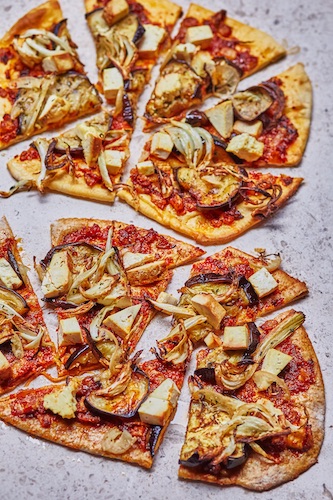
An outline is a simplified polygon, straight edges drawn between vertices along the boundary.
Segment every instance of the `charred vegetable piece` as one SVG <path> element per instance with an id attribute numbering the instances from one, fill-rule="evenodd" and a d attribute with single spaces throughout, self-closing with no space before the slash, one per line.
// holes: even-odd
<path id="1" fill-rule="evenodd" d="M 225 464 L 226 469 L 230 470 L 235 468 L 241 465 L 247 460 L 249 453 L 249 446 L 243 443 L 237 443 L 236 448 L 236 449 L 233 454 L 228 457 Z"/>
<path id="2" fill-rule="evenodd" d="M 215 371 L 216 370 L 213 367 L 209 368 L 200 368 L 195 370 L 194 375 L 198 376 L 203 382 L 214 385 L 216 384 Z"/>
<path id="3" fill-rule="evenodd" d="M 264 87 L 260 86 L 256 86 L 249 89 L 245 91 L 236 93 L 232 98 L 232 100 L 235 112 L 238 118 L 245 121 L 252 121 L 256 119 L 263 113 L 268 110 L 273 103 L 273 99 L 268 91 Z"/>
<path id="4" fill-rule="evenodd" d="M 198 127 L 196 126 L 202 127 L 208 124 L 208 119 L 206 115 L 202 112 L 198 110 L 192 110 L 187 113 L 186 116 L 185 122 L 193 126 Z"/>
<path id="5" fill-rule="evenodd" d="M 196 200 L 198 209 L 205 210 L 211 210 L 215 209 L 224 210 L 229 209 L 235 201 L 239 194 L 239 189 L 241 186 L 241 182 L 232 175 L 228 173 L 216 176 L 219 185 L 213 185 L 208 182 L 204 181 L 196 170 L 183 167 L 177 170 L 177 181 L 184 190 L 189 192 L 194 199 Z"/>
<path id="6" fill-rule="evenodd" d="M 257 295 L 253 287 L 249 281 L 243 276 L 241 276 L 238 281 L 239 285 L 243 290 L 249 302 L 250 306 L 258 304 L 259 300 Z"/>
<path id="7" fill-rule="evenodd" d="M 40 262 L 41 265 L 45 270 L 46 268 L 50 262 L 54 253 L 65 248 L 80 246 L 85 246 L 93 250 L 98 250 L 96 251 L 102 252 L 103 250 L 102 248 L 97 246 L 98 245 L 92 245 L 88 243 L 83 241 L 84 242 L 67 243 L 53 247 Z"/>
<path id="8" fill-rule="evenodd" d="M 145 373 L 139 370 L 135 370 L 132 374 L 131 380 L 124 391 L 118 395 L 111 398 L 109 398 L 92 393 L 85 398 L 85 405 L 91 412 L 96 414 L 105 418 L 112 418 L 116 417 L 125 418 L 130 418 L 134 416 L 149 392 L 149 378 Z"/>
<path id="9" fill-rule="evenodd" d="M 272 128 L 282 116 L 285 106 L 285 96 L 281 88 L 275 83 L 271 81 L 268 81 L 261 84 L 260 86 L 264 88 L 268 92 L 271 97 L 273 101 L 272 105 L 268 109 L 261 117 L 261 119 L 266 129 Z"/>
<path id="10" fill-rule="evenodd" d="M 13 253 L 10 249 L 9 248 L 7 252 L 8 258 L 8 260 L 13 269 L 21 281 L 24 282 L 24 280 L 21 273 L 19 265 L 17 262 Z"/>
<path id="11" fill-rule="evenodd" d="M 207 464 L 207 460 L 204 460 L 200 459 L 198 452 L 194 452 L 187 460 L 181 460 L 180 458 L 179 463 L 182 465 L 191 468 L 197 467 L 205 464 L 206 462 Z"/>
<path id="12" fill-rule="evenodd" d="M 64 366 L 66 370 L 69 370 L 75 361 L 77 361 L 80 356 L 90 350 L 90 346 L 87 344 L 82 346 L 81 346 L 73 352 L 66 362 Z"/>
<path id="13" fill-rule="evenodd" d="M 161 426 L 156 425 L 152 426 L 151 432 L 149 440 L 149 450 L 151 454 L 151 455 L 153 458 L 155 454 L 155 450 L 159 439 L 159 437 L 163 428 L 162 426 Z"/>
<path id="14" fill-rule="evenodd" d="M 192 277 L 184 283 L 186 287 L 190 287 L 197 284 L 214 283 L 220 283 L 231 284 L 233 280 L 231 275 L 229 274 L 224 274 L 224 275 L 216 273 L 208 273 L 204 274 L 200 274 Z"/>
<path id="15" fill-rule="evenodd" d="M 19 314 L 23 314 L 29 310 L 29 307 L 27 303 L 23 297 L 17 292 L 4 286 L 0 285 L 0 299 L 2 300 L 11 307 Z"/>

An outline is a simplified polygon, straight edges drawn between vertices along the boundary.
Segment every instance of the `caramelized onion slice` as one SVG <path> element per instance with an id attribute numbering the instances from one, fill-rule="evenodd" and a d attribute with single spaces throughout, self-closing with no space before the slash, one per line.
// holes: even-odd
<path id="1" fill-rule="evenodd" d="M 26 301 L 25 300 L 19 293 L 4 286 L 0 285 L 0 300 L 4 301 L 7 304 L 12 308 L 18 313 L 22 315 L 26 312 L 28 311 L 29 307 Z"/>
<path id="2" fill-rule="evenodd" d="M 252 121 L 256 119 L 263 113 L 268 110 L 273 103 L 273 99 L 268 91 L 264 87 L 260 86 L 256 86 L 249 89 L 245 91 L 236 93 L 232 98 L 232 101 L 234 108 L 236 116 L 242 120 L 247 121 Z"/>
<path id="3" fill-rule="evenodd" d="M 224 274 L 224 275 L 216 273 L 207 273 L 203 274 L 196 275 L 192 277 L 188 280 L 185 283 L 185 287 L 190 287 L 194 285 L 200 284 L 213 283 L 219 283 L 232 284 L 233 280 L 232 276 L 229 274 Z"/>

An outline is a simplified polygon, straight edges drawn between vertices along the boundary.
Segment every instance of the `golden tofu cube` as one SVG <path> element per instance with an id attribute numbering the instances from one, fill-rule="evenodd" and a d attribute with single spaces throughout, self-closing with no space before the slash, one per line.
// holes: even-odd
<path id="1" fill-rule="evenodd" d="M 117 68 L 113 67 L 111 68 L 107 68 L 103 70 L 103 84 L 104 94 L 107 100 L 111 103 L 115 103 L 118 93 L 124 86 L 124 82 L 123 77 L 120 71 Z"/>
<path id="2" fill-rule="evenodd" d="M 241 134 L 236 136 L 231 139 L 226 149 L 226 151 L 234 154 L 240 158 L 249 161 L 255 161 L 259 159 L 263 155 L 264 149 L 264 144 L 256 139 L 252 136 L 246 133 Z"/>
<path id="3" fill-rule="evenodd" d="M 173 148 L 173 142 L 170 136 L 166 133 L 160 132 L 156 132 L 153 136 L 151 144 L 151 153 L 155 156 L 161 159 L 167 159 L 171 152 Z"/>
<path id="4" fill-rule="evenodd" d="M 165 37 L 166 33 L 165 29 L 159 26 L 150 24 L 144 24 L 145 32 L 139 44 L 138 49 L 139 55 L 144 58 L 153 58 L 157 55 L 159 47 L 161 43 Z"/>
<path id="5" fill-rule="evenodd" d="M 204 339 L 205 344 L 211 349 L 213 349 L 222 345 L 222 341 L 221 338 L 212 332 L 210 332 Z"/>
<path id="6" fill-rule="evenodd" d="M 58 338 L 60 347 L 65 346 L 78 344 L 83 342 L 81 328 L 76 317 L 71 317 L 69 318 L 63 319 L 59 321 L 59 327 Z"/>
<path id="7" fill-rule="evenodd" d="M 207 48 L 212 40 L 214 36 L 211 27 L 208 25 L 204 25 L 200 26 L 193 26 L 188 28 L 186 34 L 186 42 L 191 43 L 195 45 L 199 45 L 203 48 Z"/>
<path id="8" fill-rule="evenodd" d="M 104 8 L 103 14 L 105 19 L 109 26 L 111 26 L 115 24 L 129 14 L 129 6 L 126 0 L 109 0 L 109 1 Z"/>
<path id="9" fill-rule="evenodd" d="M 141 162 L 140 161 L 137 165 L 137 169 L 140 175 L 147 175 L 145 176 L 153 175 L 155 171 L 155 167 L 153 162 L 149 160 Z"/>
<path id="10" fill-rule="evenodd" d="M 44 71 L 49 72 L 61 74 L 61 73 L 65 73 L 69 71 L 74 68 L 75 62 L 71 54 L 67 53 L 57 54 L 43 58 L 42 65 Z"/>
<path id="11" fill-rule="evenodd" d="M 228 350 L 245 350 L 249 347 L 250 339 L 249 330 L 247 325 L 240 326 L 229 326 L 225 327 L 224 331 L 223 342 L 223 349 Z"/>
<path id="12" fill-rule="evenodd" d="M 205 113 L 208 119 L 220 135 L 224 138 L 229 138 L 232 132 L 234 124 L 234 118 L 233 107 L 232 102 L 228 100 L 206 111 Z"/>
<path id="13" fill-rule="evenodd" d="M 259 298 L 265 297 L 276 290 L 278 286 L 277 282 L 270 272 L 264 267 L 249 277 L 248 280 L 253 287 Z"/>
<path id="14" fill-rule="evenodd" d="M 258 120 L 251 122 L 245 122 L 240 120 L 236 120 L 233 127 L 233 131 L 237 133 L 238 134 L 246 133 L 257 138 L 258 137 L 260 136 L 263 130 L 263 123 L 259 120 Z"/>
<path id="15" fill-rule="evenodd" d="M 191 301 L 193 306 L 197 312 L 207 318 L 208 323 L 212 325 L 214 329 L 220 329 L 220 324 L 226 313 L 226 310 L 209 294 L 201 293 L 192 297 Z"/>
<path id="16" fill-rule="evenodd" d="M 105 150 L 103 154 L 108 171 L 111 175 L 115 175 L 119 173 L 122 168 L 125 157 L 125 153 L 124 151 L 114 150 Z"/>

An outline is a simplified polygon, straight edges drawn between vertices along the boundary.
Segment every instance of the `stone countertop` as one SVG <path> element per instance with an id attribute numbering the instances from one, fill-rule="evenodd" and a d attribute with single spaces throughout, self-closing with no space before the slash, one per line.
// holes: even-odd
<path id="1" fill-rule="evenodd" d="M 255 247 L 264 247 L 270 252 L 281 251 L 284 270 L 307 282 L 311 294 L 294 306 L 307 314 L 305 326 L 312 341 L 320 362 L 327 390 L 326 437 L 317 464 L 294 481 L 260 495 L 261 500 L 304 499 L 333 499 L 333 452 L 332 329 L 333 302 L 332 285 L 333 169 L 332 165 L 333 73 L 331 50 L 333 35 L 333 3 L 322 0 L 314 2 L 282 0 L 275 2 L 268 0 L 226 0 L 223 4 L 217 0 L 201 0 L 202 4 L 214 10 L 225 8 L 230 16 L 268 32 L 281 42 L 285 40 L 289 48 L 298 47 L 300 51 L 290 50 L 289 56 L 242 83 L 241 88 L 275 75 L 299 61 L 303 62 L 313 84 L 314 96 L 313 118 L 309 142 L 301 165 L 294 169 L 283 169 L 283 173 L 304 177 L 304 183 L 292 200 L 271 219 L 234 241 L 234 246 L 251 253 Z M 46 500 L 65 499 L 128 500 L 133 498 L 149 500 L 180 499 L 232 499 L 237 495 L 238 500 L 258 498 L 257 494 L 238 488 L 221 488 L 206 484 L 177 480 L 178 458 L 185 431 L 189 394 L 184 386 L 175 420 L 169 428 L 150 472 L 127 464 L 73 451 L 29 436 L 0 422 L 0 447 L 2 459 L 0 466 L 0 498 L 11 500 L 32 498 Z M 49 225 L 59 217 L 84 217 L 117 219 L 176 236 L 173 232 L 138 214 L 122 202 L 117 202 L 112 206 L 76 199 L 53 193 L 42 196 L 32 190 L 0 201 L 1 215 L 6 215 L 15 234 L 22 239 L 25 252 L 25 262 L 32 268 L 32 256 L 43 257 L 49 247 Z M 83 0 L 61 1 L 73 39 L 79 45 L 79 54 L 92 80 L 96 82 L 95 53 L 92 39 L 85 22 Z M 0 0 L 1 36 L 22 14 L 38 4 L 38 0 Z M 168 332 L 168 321 L 157 316 L 148 328 L 138 347 L 147 351 L 157 337 Z M 13 183 L 6 169 L 6 161 L 25 148 L 29 140 L 0 153 L 1 168 L 0 189 L 7 189 Z M 144 140 L 139 119 L 131 147 L 132 153 L 127 172 L 138 157 Z M 185 266 L 176 272 L 168 291 L 175 293 L 188 275 L 190 266 Z M 46 320 L 51 331 L 55 331 L 55 318 L 45 310 Z M 153 85 L 149 85 L 141 100 L 139 111 L 140 115 Z M 222 247 L 212 246 L 204 248 L 209 256 Z M 37 285 L 35 273 L 30 271 L 32 282 Z M 186 11 L 189 1 L 180 2 Z M 35 384 L 47 382 L 43 379 Z"/>

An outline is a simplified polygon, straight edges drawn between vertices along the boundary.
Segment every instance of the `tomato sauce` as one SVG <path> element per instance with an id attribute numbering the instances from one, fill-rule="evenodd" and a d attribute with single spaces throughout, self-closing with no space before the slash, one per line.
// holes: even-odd
<path id="1" fill-rule="evenodd" d="M 25 161 L 37 160 L 41 158 L 40 157 L 38 151 L 32 146 L 30 146 L 29 149 L 22 152 L 19 157 L 20 161 L 24 162 Z"/>
<path id="2" fill-rule="evenodd" d="M 158 234 L 154 229 L 146 230 L 137 228 L 133 225 L 129 225 L 115 233 L 113 243 L 117 246 L 133 246 L 132 251 L 136 253 L 149 253 L 154 246 L 158 249 L 171 249 L 174 245 L 170 242 L 162 235 Z"/>
<path id="3" fill-rule="evenodd" d="M 5 64 L 7 64 L 9 60 L 13 59 L 15 57 L 11 48 L 9 47 L 7 48 L 0 48 L 0 63 L 7 65 Z"/>
<path id="4" fill-rule="evenodd" d="M 65 235 L 61 243 L 74 243 L 82 241 L 100 246 L 104 249 L 106 242 L 108 233 L 111 226 L 109 226 L 102 228 L 97 224 L 95 223 L 90 226 L 83 227 L 79 229 Z"/>
<path id="5" fill-rule="evenodd" d="M 295 142 L 299 135 L 293 124 L 287 116 L 283 115 L 274 127 L 268 130 L 264 130 L 258 140 L 264 143 L 264 152 L 261 159 L 267 162 L 286 162 L 288 150 L 293 143 Z"/>
<path id="6" fill-rule="evenodd" d="M 13 140 L 17 137 L 19 130 L 19 123 L 17 118 L 13 119 L 11 117 L 9 114 L 4 114 L 3 119 L 0 123 L 0 141 L 5 144 Z"/>
<path id="7" fill-rule="evenodd" d="M 170 363 L 165 362 L 159 359 L 146 361 L 139 366 L 148 376 L 150 380 L 150 390 L 154 390 L 158 386 L 167 378 L 171 378 L 175 383 L 180 390 L 181 390 L 185 374 L 185 370 L 178 367 Z"/>

